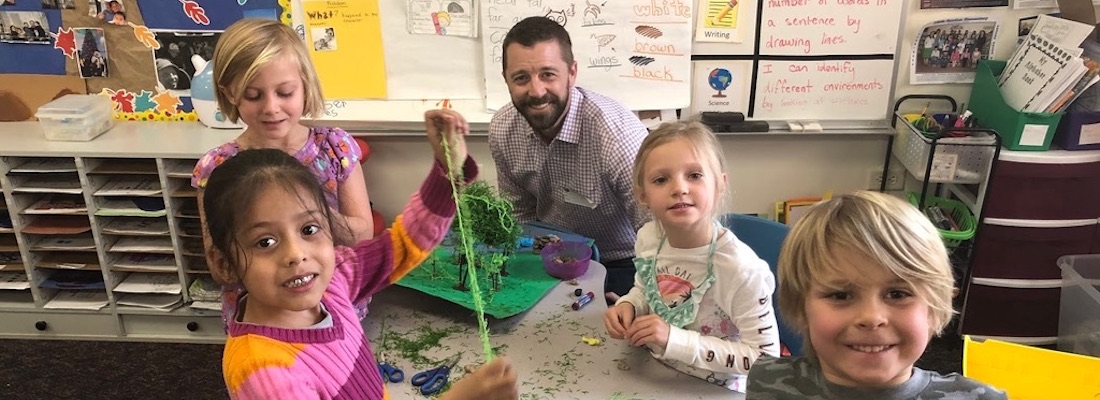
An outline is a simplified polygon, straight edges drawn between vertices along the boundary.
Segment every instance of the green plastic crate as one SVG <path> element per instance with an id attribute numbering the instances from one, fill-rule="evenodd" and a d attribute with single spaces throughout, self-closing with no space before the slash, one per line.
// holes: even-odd
<path id="1" fill-rule="evenodd" d="M 1049 149 L 1056 130 L 1063 113 L 1040 113 L 1020 112 L 1007 105 L 997 83 L 997 78 L 1006 68 L 1006 61 L 982 60 L 978 65 L 973 87 L 968 104 L 979 126 L 996 130 L 1002 138 L 1002 146 L 1010 150 L 1029 151 L 1045 151 Z M 1022 134 L 1026 129 L 1033 132 L 1026 137 Z M 1041 128 L 1043 137 L 1038 138 Z"/>

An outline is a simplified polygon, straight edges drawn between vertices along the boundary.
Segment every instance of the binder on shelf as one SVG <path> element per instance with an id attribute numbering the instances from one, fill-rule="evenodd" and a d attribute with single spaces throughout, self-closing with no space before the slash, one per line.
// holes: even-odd
<path id="1" fill-rule="evenodd" d="M 1018 111 L 1007 104 L 997 84 L 997 76 L 1004 72 L 1006 61 L 984 60 L 979 62 L 972 90 L 968 104 L 979 125 L 995 130 L 1001 135 L 1003 146 L 1008 149 L 1022 151 L 1043 151 L 1048 150 L 1063 113 L 1035 113 Z"/>

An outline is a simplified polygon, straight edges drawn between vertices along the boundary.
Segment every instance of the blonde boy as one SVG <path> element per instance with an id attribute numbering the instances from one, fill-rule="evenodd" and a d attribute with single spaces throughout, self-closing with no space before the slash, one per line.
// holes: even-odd
<path id="1" fill-rule="evenodd" d="M 1007 399 L 1003 392 L 956 374 L 942 375 L 913 366 L 934 335 L 939 335 L 954 314 L 951 303 L 954 281 L 947 252 L 937 230 L 915 207 L 895 197 L 875 192 L 859 192 L 832 199 L 815 206 L 794 226 L 784 244 L 778 266 L 780 314 L 805 338 L 805 358 L 762 358 L 752 367 L 748 380 L 747 399 Z"/>

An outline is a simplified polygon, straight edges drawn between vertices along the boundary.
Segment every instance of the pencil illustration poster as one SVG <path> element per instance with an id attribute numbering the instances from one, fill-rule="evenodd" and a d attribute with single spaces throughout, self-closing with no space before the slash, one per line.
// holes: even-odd
<path id="1" fill-rule="evenodd" d="M 743 41 L 742 28 L 751 23 L 747 19 L 756 17 L 751 11 L 746 9 L 752 7 L 742 7 L 741 0 L 698 0 L 697 21 L 695 40 L 701 42 L 716 42 L 739 43 Z"/>

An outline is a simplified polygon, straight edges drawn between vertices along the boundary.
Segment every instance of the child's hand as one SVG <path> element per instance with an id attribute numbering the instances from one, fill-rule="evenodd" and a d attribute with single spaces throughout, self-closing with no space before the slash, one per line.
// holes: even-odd
<path id="1" fill-rule="evenodd" d="M 635 315 L 635 310 L 633 305 L 627 302 L 623 302 L 606 310 L 604 318 L 605 325 L 610 336 L 616 339 L 625 339 L 628 331 L 631 327 L 634 321 Z"/>
<path id="2" fill-rule="evenodd" d="M 654 313 L 638 317 L 627 330 L 626 337 L 633 346 L 653 345 L 659 348 L 663 352 L 666 348 L 670 331 L 670 325 Z"/>
<path id="3" fill-rule="evenodd" d="M 507 400 L 518 399 L 517 376 L 508 359 L 504 357 L 498 357 L 488 364 L 482 366 L 453 384 L 451 388 L 442 396 L 442 400 Z"/>
<path id="4" fill-rule="evenodd" d="M 433 149 L 436 160 L 442 165 L 447 166 L 447 159 L 441 143 L 446 138 L 449 147 L 451 159 L 454 163 L 453 168 L 461 168 L 467 156 L 467 150 L 464 136 L 469 133 L 469 125 L 460 113 L 448 109 L 429 110 L 425 114 L 425 126 L 428 137 Z"/>

